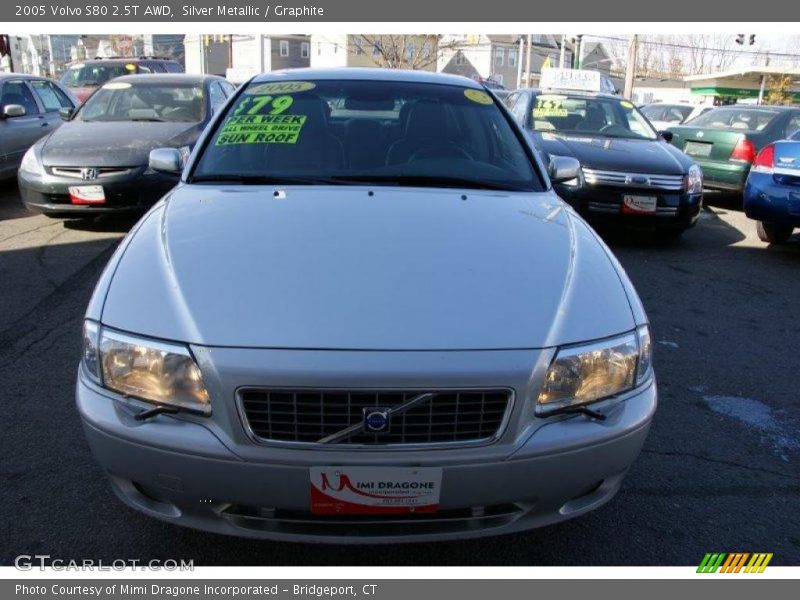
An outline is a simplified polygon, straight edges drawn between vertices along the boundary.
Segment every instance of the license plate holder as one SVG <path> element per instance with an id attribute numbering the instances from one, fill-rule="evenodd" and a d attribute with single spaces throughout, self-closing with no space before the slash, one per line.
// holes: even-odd
<path id="1" fill-rule="evenodd" d="M 78 205 L 92 205 L 105 203 L 106 199 L 103 187 L 100 185 L 88 185 L 84 186 L 70 186 L 68 189 L 71 203 Z"/>
<path id="2" fill-rule="evenodd" d="M 432 513 L 438 511 L 443 469 L 436 467 L 417 468 L 393 467 L 310 467 L 311 513 L 318 515 L 359 515 Z"/>
<path id="3" fill-rule="evenodd" d="M 657 209 L 657 197 L 653 196 L 631 195 L 624 195 L 623 197 L 622 212 L 626 214 L 637 214 L 652 215 L 656 213 Z"/>
<path id="4" fill-rule="evenodd" d="M 709 157 L 714 143 L 691 141 L 687 141 L 684 148 L 684 151 L 687 155 L 699 157 Z"/>

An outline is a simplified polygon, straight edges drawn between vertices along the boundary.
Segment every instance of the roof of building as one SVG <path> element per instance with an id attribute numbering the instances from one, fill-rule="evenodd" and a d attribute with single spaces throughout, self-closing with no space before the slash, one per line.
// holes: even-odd
<path id="1" fill-rule="evenodd" d="M 775 66 L 766 66 L 758 67 L 752 66 L 749 67 L 696 75 L 692 75 L 684 77 L 684 81 L 691 82 L 712 79 L 719 79 L 736 77 L 743 78 L 750 76 L 773 75 L 788 75 L 800 77 L 800 69 L 787 67 Z"/>

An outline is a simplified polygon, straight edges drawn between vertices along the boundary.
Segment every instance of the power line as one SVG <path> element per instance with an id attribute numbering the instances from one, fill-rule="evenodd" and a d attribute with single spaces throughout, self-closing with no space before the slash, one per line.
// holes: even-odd
<path id="1" fill-rule="evenodd" d="M 760 57 L 768 53 L 772 57 L 779 57 L 793 59 L 800 59 L 800 54 L 776 52 L 767 50 L 750 50 L 738 49 L 734 47 L 729 48 L 723 47 L 698 46 L 671 42 L 662 42 L 651 40 L 644 38 L 639 38 L 639 45 L 644 44 L 662 47 L 668 47 L 689 50 L 700 50 L 720 52 L 726 52 L 739 55 Z M 590 35 L 587 37 L 608 41 L 614 41 L 627 43 L 630 39 L 610 36 Z"/>

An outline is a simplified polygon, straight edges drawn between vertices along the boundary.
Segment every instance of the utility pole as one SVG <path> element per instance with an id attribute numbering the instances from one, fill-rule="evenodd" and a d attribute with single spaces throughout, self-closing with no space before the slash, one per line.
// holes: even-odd
<path id="1" fill-rule="evenodd" d="M 629 100 L 632 96 L 633 84 L 634 81 L 638 46 L 638 34 L 633 34 L 630 40 L 627 53 L 627 59 L 624 92 L 623 97 Z"/>
<path id="2" fill-rule="evenodd" d="M 532 34 L 527 34 L 527 47 L 526 70 L 526 87 L 531 87 L 531 64 L 532 42 Z"/>
<path id="3" fill-rule="evenodd" d="M 522 85 L 523 60 L 525 45 L 525 40 L 523 35 L 520 35 L 518 43 L 519 43 L 518 55 L 517 64 L 517 83 L 516 87 L 521 88 Z"/>
<path id="4" fill-rule="evenodd" d="M 574 62 L 575 64 L 574 69 L 582 69 L 583 47 L 583 34 L 579 34 L 576 36 L 575 53 Z"/>
<path id="5" fill-rule="evenodd" d="M 559 64 L 559 68 L 564 68 L 565 58 L 566 35 L 562 33 L 561 40 L 560 49 Z"/>

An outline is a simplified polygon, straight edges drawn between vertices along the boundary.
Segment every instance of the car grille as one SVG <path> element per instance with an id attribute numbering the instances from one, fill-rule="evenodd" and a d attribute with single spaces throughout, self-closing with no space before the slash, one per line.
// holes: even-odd
<path id="1" fill-rule="evenodd" d="M 586 182 L 593 185 L 622 186 L 651 189 L 656 190 L 681 191 L 684 186 L 684 177 L 680 175 L 661 175 L 598 170 L 594 169 L 582 168 Z"/>
<path id="2" fill-rule="evenodd" d="M 94 177 L 89 178 L 88 180 L 99 178 L 103 178 L 127 174 L 133 171 L 134 167 L 99 167 L 94 169 Z M 84 169 L 79 167 L 51 167 L 50 170 L 53 175 L 84 180 Z"/>
<path id="3" fill-rule="evenodd" d="M 250 432 L 260 441 L 331 444 L 322 440 L 354 425 L 355 431 L 334 443 L 350 445 L 442 444 L 467 443 L 490 440 L 498 435 L 511 405 L 512 393 L 508 390 L 405 391 L 278 390 L 246 389 L 239 392 L 240 406 Z M 406 409 L 391 415 L 388 428 L 380 432 L 367 432 L 362 427 L 366 414 L 377 408 L 394 410 L 422 395 L 431 396 Z"/>
<path id="4" fill-rule="evenodd" d="M 589 211 L 612 214 L 620 214 L 621 210 L 621 203 L 592 202 L 588 202 L 587 207 Z M 655 216 L 664 217 L 675 217 L 678 213 L 678 207 L 670 206 L 658 206 L 656 210 Z"/>

